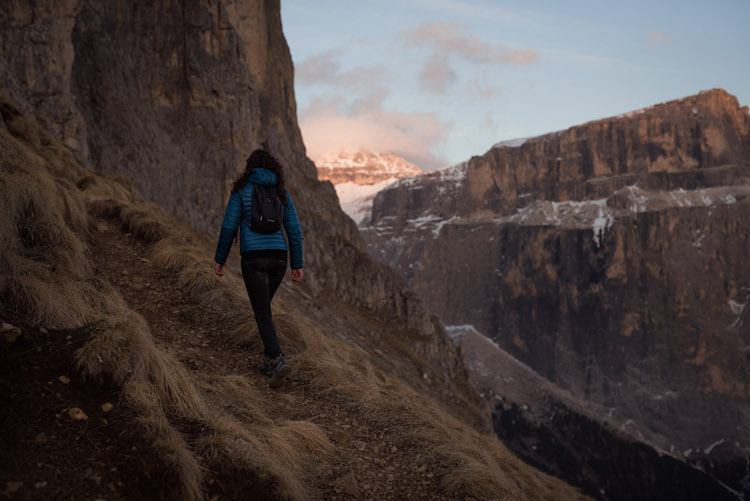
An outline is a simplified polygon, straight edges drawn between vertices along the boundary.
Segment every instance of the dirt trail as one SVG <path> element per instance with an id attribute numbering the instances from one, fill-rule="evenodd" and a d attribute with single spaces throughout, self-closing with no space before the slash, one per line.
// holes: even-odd
<path id="1" fill-rule="evenodd" d="M 99 272 L 119 290 L 131 309 L 143 315 L 149 324 L 157 345 L 177 356 L 188 369 L 207 375 L 239 375 L 248 379 L 261 390 L 273 395 L 268 417 L 275 420 L 295 420 L 312 422 L 321 427 L 332 439 L 335 450 L 333 457 L 310 467 L 317 472 L 314 488 L 320 497 L 326 499 L 443 499 L 435 474 L 420 456 L 419 450 L 412 446 L 407 423 L 402 423 L 397 415 L 388 424 L 358 411 L 347 403 L 335 392 L 319 391 L 303 373 L 293 371 L 287 383 L 278 391 L 267 387 L 268 378 L 256 370 L 262 348 L 258 340 L 251 341 L 248 346 L 240 346 L 226 334 L 228 329 L 203 312 L 187 293 L 179 288 L 176 277 L 152 265 L 149 256 L 149 245 L 121 232 L 119 228 L 101 219 L 97 224 L 98 231 L 92 245 L 93 258 Z M 215 495 L 230 494 L 231 486 L 215 488 Z M 221 481 L 208 472 L 208 485 L 218 485 Z M 294 369 L 295 358 L 293 353 L 286 356 Z M 248 316 L 252 312 L 248 300 Z"/>

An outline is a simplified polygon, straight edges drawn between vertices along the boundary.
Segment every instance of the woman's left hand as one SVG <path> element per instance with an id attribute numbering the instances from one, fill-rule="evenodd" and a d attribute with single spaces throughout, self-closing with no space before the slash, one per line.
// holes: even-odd
<path id="1" fill-rule="evenodd" d="M 214 268 L 216 275 L 221 276 L 223 276 L 223 270 L 222 272 L 223 266 L 224 265 L 217 263 L 216 262 Z"/>

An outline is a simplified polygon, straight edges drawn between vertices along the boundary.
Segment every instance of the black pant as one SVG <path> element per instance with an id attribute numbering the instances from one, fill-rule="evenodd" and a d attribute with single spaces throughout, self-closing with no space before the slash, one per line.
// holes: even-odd
<path id="1" fill-rule="evenodd" d="M 284 276 L 287 265 L 286 260 L 266 257 L 249 257 L 243 255 L 241 265 L 244 280 L 264 347 L 264 352 L 266 356 L 273 358 L 282 353 L 275 328 L 273 323 L 270 303 Z"/>

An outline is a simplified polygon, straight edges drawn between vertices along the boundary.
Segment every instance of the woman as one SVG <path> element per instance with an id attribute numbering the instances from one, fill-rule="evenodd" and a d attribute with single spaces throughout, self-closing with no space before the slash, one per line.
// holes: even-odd
<path id="1" fill-rule="evenodd" d="M 290 195 L 286 189 L 283 169 L 279 162 L 267 151 L 260 149 L 253 152 L 247 160 L 245 170 L 233 185 L 222 224 L 215 259 L 215 273 L 220 276 L 239 225 L 240 228 L 240 245 L 242 273 L 264 347 L 264 357 L 258 369 L 270 376 L 269 385 L 273 388 L 279 387 L 291 370 L 282 353 L 272 318 L 270 303 L 284 276 L 287 264 L 287 243 L 281 228 L 272 233 L 260 233 L 251 229 L 252 196 L 254 185 L 276 188 L 276 192 L 283 205 L 283 226 L 288 238 L 293 282 L 299 282 L 303 276 L 303 254 L 301 229 L 295 208 Z"/>

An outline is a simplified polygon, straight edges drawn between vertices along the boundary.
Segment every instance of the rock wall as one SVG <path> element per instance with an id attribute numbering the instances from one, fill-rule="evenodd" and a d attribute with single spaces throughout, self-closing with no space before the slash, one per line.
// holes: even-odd
<path id="1" fill-rule="evenodd" d="M 750 258 L 750 114 L 727 92 L 717 90 L 529 140 L 517 147 L 499 146 L 465 164 L 396 183 L 376 196 L 371 226 L 362 229 L 374 255 L 398 268 L 423 300 L 448 325 L 471 324 L 517 358 L 577 397 L 604 419 L 617 423 L 630 435 L 680 457 L 687 451 L 704 450 L 722 440 L 738 444 L 738 451 L 750 449 L 750 310 L 750 272 L 746 264 Z"/>
<path id="2" fill-rule="evenodd" d="M 515 147 L 498 146 L 464 164 L 423 176 L 415 183 L 408 181 L 383 192 L 374 204 L 373 225 L 378 226 L 378 220 L 389 219 L 394 227 L 405 226 L 405 221 L 426 215 L 468 218 L 511 214 L 535 200 L 563 201 L 598 199 L 625 185 L 648 183 L 652 187 L 669 189 L 668 181 L 679 181 L 679 177 L 667 174 L 697 172 L 694 183 L 702 184 L 700 174 L 713 167 L 747 162 L 750 157 L 750 118 L 747 107 L 740 107 L 735 97 L 722 90 L 712 90 L 617 117 L 589 123 L 562 131 L 530 139 Z"/>
<path id="3" fill-rule="evenodd" d="M 218 233 L 231 182 L 239 175 L 251 150 L 265 145 L 287 166 L 288 184 L 300 215 L 305 237 L 306 287 L 323 300 L 327 294 L 393 318 L 395 322 L 424 335 L 415 349 L 446 370 L 446 379 L 462 373 L 460 359 L 439 325 L 405 289 L 403 280 L 384 266 L 372 261 L 353 222 L 340 211 L 333 186 L 318 181 L 315 166 L 306 156 L 296 117 L 292 61 L 282 32 L 279 0 L 159 0 L 152 2 L 105 0 L 11 0 L 0 5 L 0 71 L 5 78 L 1 89 L 23 108 L 33 113 L 56 137 L 61 138 L 83 164 L 96 171 L 128 176 L 146 198 L 213 236 Z"/>

